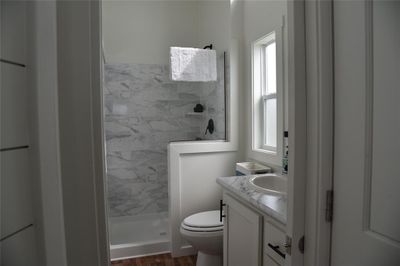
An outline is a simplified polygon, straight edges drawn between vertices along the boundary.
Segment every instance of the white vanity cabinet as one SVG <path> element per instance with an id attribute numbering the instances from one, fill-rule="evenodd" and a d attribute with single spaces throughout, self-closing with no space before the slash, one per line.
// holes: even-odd
<path id="1" fill-rule="evenodd" d="M 224 210 L 225 219 L 224 220 L 224 266 L 280 266 L 284 265 L 285 250 L 284 245 L 286 236 L 285 231 L 285 226 L 267 215 L 263 214 L 251 207 L 241 200 L 240 201 L 230 194 L 225 192 L 223 195 L 223 202 L 225 203 Z"/>
<path id="2" fill-rule="evenodd" d="M 223 256 L 224 266 L 258 266 L 262 265 L 262 215 L 252 210 L 235 199 L 228 194 L 224 193 L 223 200 L 225 204 L 224 211 L 225 216 L 224 223 L 224 258 Z"/>

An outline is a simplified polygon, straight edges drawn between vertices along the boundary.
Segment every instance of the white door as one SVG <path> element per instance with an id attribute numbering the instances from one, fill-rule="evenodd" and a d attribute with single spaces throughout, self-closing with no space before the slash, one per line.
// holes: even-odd
<path id="1" fill-rule="evenodd" d="M 332 227 L 331 266 L 400 266 L 400 1 L 343 1 L 339 0 L 334 2 L 335 113 L 334 164 L 334 215 Z"/>

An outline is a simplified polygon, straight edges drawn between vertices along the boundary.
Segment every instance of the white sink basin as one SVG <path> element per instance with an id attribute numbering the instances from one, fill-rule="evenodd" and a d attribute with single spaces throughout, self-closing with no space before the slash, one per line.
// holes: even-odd
<path id="1" fill-rule="evenodd" d="M 276 174 L 267 174 L 263 175 L 252 177 L 249 180 L 250 185 L 257 191 L 261 193 L 271 194 L 276 195 L 280 195 L 285 196 L 287 193 L 287 181 L 286 177 L 280 176 Z"/>

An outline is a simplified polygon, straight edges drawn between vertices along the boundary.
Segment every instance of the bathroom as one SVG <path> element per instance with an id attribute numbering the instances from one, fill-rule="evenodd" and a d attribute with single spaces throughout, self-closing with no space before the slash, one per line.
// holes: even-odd
<path id="1" fill-rule="evenodd" d="M 169 212 L 170 208 L 168 172 L 171 166 L 168 162 L 168 146 L 176 141 L 197 153 L 191 143 L 198 142 L 204 145 L 206 141 L 225 142 L 226 137 L 225 122 L 226 116 L 225 109 L 226 91 L 229 81 L 225 74 L 229 71 L 229 25 L 225 18 L 229 18 L 229 1 L 206 2 L 190 1 L 104 1 L 102 5 L 102 14 L 104 73 L 104 125 L 106 144 L 109 228 L 112 258 L 131 257 L 154 253 L 169 252 L 171 235 Z M 170 79 L 170 48 L 175 46 L 201 48 L 211 45 L 215 52 L 216 72 L 217 78 L 208 82 L 194 81 L 178 81 Z M 143 31 L 142 25 L 147 25 L 152 31 Z M 211 120 L 213 127 L 208 127 Z M 201 159 L 193 158 L 201 163 Z"/>
<path id="2" fill-rule="evenodd" d="M 400 266 L 399 156 L 400 143 L 399 110 L 400 6 L 399 1 L 355 0 L 81 0 L 77 1 L 1 0 L 0 8 L 0 266 L 124 266 L 128 265 L 267 266 L 354 266 Z"/>
<path id="3" fill-rule="evenodd" d="M 275 133 L 275 156 L 269 156 L 253 146 L 248 150 L 249 156 L 240 152 L 238 141 L 240 129 L 238 115 L 249 110 L 239 108 L 241 99 L 248 96 L 239 91 L 238 70 L 230 67 L 230 62 L 239 60 L 240 53 L 236 47 L 240 41 L 241 29 L 232 27 L 231 22 L 234 6 L 231 1 L 102 1 L 102 53 L 104 85 L 104 126 L 106 158 L 108 220 L 111 259 L 115 264 L 122 259 L 138 258 L 156 254 L 171 253 L 175 257 L 194 255 L 198 249 L 188 244 L 179 227 L 184 218 L 199 212 L 218 210 L 223 191 L 216 181 L 217 177 L 236 175 L 236 163 L 250 160 L 263 163 L 264 172 L 273 171 L 282 174 L 281 164 L 283 153 L 283 132 L 287 130 L 288 124 L 285 84 L 287 80 L 287 58 L 286 45 L 282 40 L 287 38 L 286 18 L 287 8 L 285 2 L 249 4 L 245 8 L 252 14 L 258 9 L 262 9 L 272 27 L 260 25 L 249 16 L 245 21 L 236 22 L 253 29 L 246 31 L 248 35 L 243 41 L 250 42 L 267 34 L 269 29 L 276 30 L 276 42 L 283 46 L 277 48 L 277 64 L 283 71 L 278 71 L 275 83 L 279 112 L 270 106 L 270 112 L 275 112 L 275 130 L 281 137 Z M 203 50 L 205 54 L 215 53 L 213 59 L 216 64 L 215 79 L 201 76 L 187 79 L 188 73 L 179 74 L 187 77 L 182 80 L 174 79 L 173 51 L 171 47 L 192 48 Z M 197 73 L 204 73 L 215 67 L 206 62 L 197 67 Z M 210 261 L 202 262 L 198 254 L 198 265 L 220 265 L 222 261 L 214 263 Z M 218 252 L 222 254 L 222 234 L 221 230 L 221 247 Z M 152 31 L 143 31 L 144 25 Z M 281 28 L 273 28 L 281 22 Z M 213 215 L 219 219 L 219 211 Z M 213 127 L 208 128 L 211 120 Z"/>

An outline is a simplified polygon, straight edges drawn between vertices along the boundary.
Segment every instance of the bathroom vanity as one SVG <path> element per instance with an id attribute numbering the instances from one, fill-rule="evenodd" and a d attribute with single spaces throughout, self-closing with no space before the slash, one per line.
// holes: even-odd
<path id="1" fill-rule="evenodd" d="M 284 265 L 286 253 L 285 242 L 286 244 L 286 235 L 285 231 L 287 212 L 286 207 L 287 205 L 285 196 L 267 194 L 258 192 L 248 181 L 256 176 L 233 176 L 231 177 L 221 177 L 217 178 L 217 182 L 223 189 L 223 201 L 221 214 L 224 218 L 224 266 L 238 266 L 242 265 L 257 266 L 271 266 Z"/>

